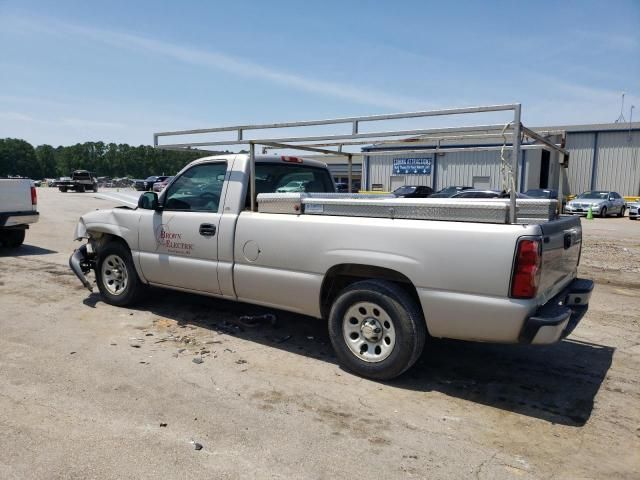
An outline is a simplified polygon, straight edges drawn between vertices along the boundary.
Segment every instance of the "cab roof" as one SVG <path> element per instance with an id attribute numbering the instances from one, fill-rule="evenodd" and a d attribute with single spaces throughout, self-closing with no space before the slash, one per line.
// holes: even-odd
<path id="1" fill-rule="evenodd" d="M 306 165 L 321 168 L 328 168 L 326 163 L 320 161 L 299 156 L 285 155 L 255 155 L 256 163 L 272 163 L 295 164 Z M 232 154 L 214 155 L 200 158 L 190 163 L 192 164 L 214 160 L 218 160 L 222 159 L 226 160 L 239 159 L 237 158 L 248 159 L 250 154 L 242 154 Z"/>

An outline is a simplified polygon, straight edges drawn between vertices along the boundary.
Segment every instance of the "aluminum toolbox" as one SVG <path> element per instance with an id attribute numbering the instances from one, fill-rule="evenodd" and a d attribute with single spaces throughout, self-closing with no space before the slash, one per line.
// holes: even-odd
<path id="1" fill-rule="evenodd" d="M 497 223 L 506 223 L 508 219 L 508 205 L 492 202 L 462 202 L 458 200 L 442 199 L 406 199 L 402 198 L 384 199 L 373 199 L 369 198 L 344 200 L 340 199 L 303 198 L 304 214 L 386 218 L 405 219 L 437 220 Z"/>
<path id="2" fill-rule="evenodd" d="M 258 212 L 265 213 L 274 213 L 297 214 L 302 213 L 302 203 L 303 193 L 263 193 L 257 195 Z"/>
<path id="3" fill-rule="evenodd" d="M 318 194 L 296 193 L 258 194 L 258 211 L 264 213 L 277 213 L 363 217 L 475 222 L 486 223 L 508 223 L 510 204 L 508 199 L 410 199 L 364 194 Z M 556 217 L 557 200 L 517 199 L 518 224 L 543 223 Z"/>
<path id="4" fill-rule="evenodd" d="M 265 213 L 279 213 L 298 214 L 302 212 L 302 200 L 308 198 L 335 199 L 343 200 L 358 199 L 371 199 L 373 195 L 375 199 L 390 198 L 397 198 L 393 195 L 378 195 L 350 193 L 309 193 L 298 192 L 294 193 L 262 193 L 257 196 L 258 212 Z"/>

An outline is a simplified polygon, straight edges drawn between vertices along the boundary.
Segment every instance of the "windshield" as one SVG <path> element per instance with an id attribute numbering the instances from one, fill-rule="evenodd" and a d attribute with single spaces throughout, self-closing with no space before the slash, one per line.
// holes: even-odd
<path id="1" fill-rule="evenodd" d="M 608 197 L 609 192 L 603 191 L 587 191 L 589 192 L 584 192 L 577 197 L 577 198 L 584 199 L 597 199 L 606 200 Z"/>
<path id="2" fill-rule="evenodd" d="M 404 186 L 396 189 L 393 193 L 397 195 L 404 195 L 413 193 L 416 191 L 417 187 L 413 186 Z"/>

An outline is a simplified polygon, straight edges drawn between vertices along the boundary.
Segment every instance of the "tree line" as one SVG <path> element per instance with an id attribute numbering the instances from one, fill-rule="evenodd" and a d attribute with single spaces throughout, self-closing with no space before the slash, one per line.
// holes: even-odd
<path id="1" fill-rule="evenodd" d="M 40 145 L 34 148 L 29 142 L 20 139 L 6 138 L 0 140 L 0 177 L 19 176 L 35 179 L 52 178 L 67 176 L 74 170 L 80 169 L 92 171 L 96 176 L 143 178 L 152 175 L 173 175 L 194 159 L 204 156 L 203 152 L 187 152 L 160 150 L 147 145 L 133 146 L 122 144 L 98 142 L 88 142 L 67 146 Z"/>

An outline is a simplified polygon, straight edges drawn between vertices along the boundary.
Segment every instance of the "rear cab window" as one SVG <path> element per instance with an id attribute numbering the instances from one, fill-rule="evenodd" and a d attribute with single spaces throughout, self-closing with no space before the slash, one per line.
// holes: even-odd
<path id="1" fill-rule="evenodd" d="M 281 163 L 269 163 L 261 162 L 256 164 L 255 170 L 256 174 L 256 194 L 265 193 L 296 193 L 300 192 L 309 193 L 334 193 L 335 189 L 333 181 L 328 170 L 323 168 L 306 165 Z M 250 208 L 250 188 L 248 188 L 246 197 L 245 208 Z"/>

